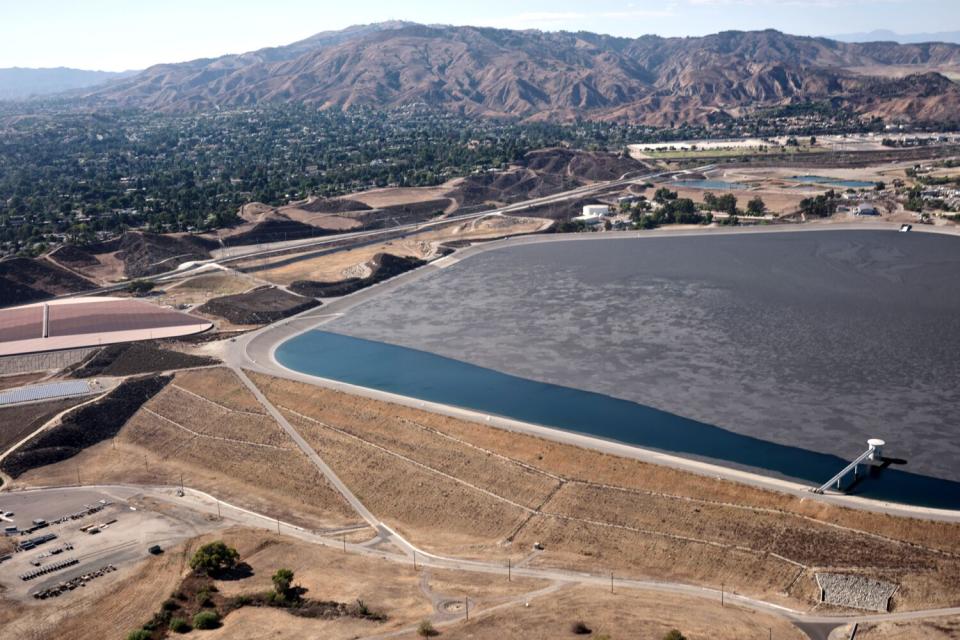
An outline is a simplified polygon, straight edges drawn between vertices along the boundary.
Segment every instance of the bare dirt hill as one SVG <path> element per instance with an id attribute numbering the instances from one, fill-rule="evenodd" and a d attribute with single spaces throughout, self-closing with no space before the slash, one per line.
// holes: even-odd
<path id="1" fill-rule="evenodd" d="M 121 239 L 116 257 L 123 261 L 124 273 L 127 277 L 139 278 L 158 274 L 176 269 L 180 264 L 191 261 L 205 260 L 209 258 L 209 249 L 216 245 L 195 236 L 164 235 L 144 232 L 128 232 Z"/>
<path id="2" fill-rule="evenodd" d="M 18 305 L 46 299 L 64 294 L 80 292 L 96 288 L 94 283 L 48 261 L 40 259 L 17 258 L 0 261 L 0 307 Z"/>

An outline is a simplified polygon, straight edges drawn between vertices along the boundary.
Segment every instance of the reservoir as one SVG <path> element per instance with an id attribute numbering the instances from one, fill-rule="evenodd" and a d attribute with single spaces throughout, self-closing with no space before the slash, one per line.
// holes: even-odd
<path id="1" fill-rule="evenodd" d="M 794 176 L 790 179 L 802 183 L 842 187 L 846 188 L 872 188 L 876 186 L 874 182 L 851 180 L 846 180 L 842 179 L 811 175 Z"/>
<path id="2" fill-rule="evenodd" d="M 466 408 L 481 412 L 635 445 L 819 485 L 847 465 L 848 460 L 744 436 L 635 403 L 585 391 L 523 379 L 421 351 L 317 330 L 308 332 L 286 342 L 276 351 L 276 359 L 288 368 L 313 375 L 414 398 Z M 889 468 L 870 475 L 852 489 L 851 493 L 873 498 L 923 506 L 960 509 L 960 483 L 926 477 Z"/>
<path id="3" fill-rule="evenodd" d="M 317 375 L 466 408 L 815 483 L 824 482 L 864 449 L 868 437 L 886 439 L 885 455 L 902 460 L 855 490 L 911 503 L 944 506 L 960 503 L 960 385 L 960 239 L 942 235 L 888 231 L 815 231 L 663 236 L 656 232 L 514 245 L 479 253 L 411 280 L 367 300 L 322 326 L 327 333 L 307 333 L 281 346 L 276 356 L 286 366 Z"/>

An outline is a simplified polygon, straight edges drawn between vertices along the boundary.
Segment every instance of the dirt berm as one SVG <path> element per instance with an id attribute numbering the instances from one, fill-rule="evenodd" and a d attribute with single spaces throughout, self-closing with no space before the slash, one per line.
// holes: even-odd
<path id="1" fill-rule="evenodd" d="M 223 236 L 222 241 L 224 246 L 235 246 L 275 242 L 317 236 L 328 235 L 335 232 L 330 230 L 317 227 L 293 220 L 281 214 L 273 213 L 269 217 L 256 224 L 249 230 L 232 236 Z"/>
<path id="2" fill-rule="evenodd" d="M 289 288 L 296 293 L 306 296 L 319 298 L 344 296 L 382 281 L 424 265 L 426 261 L 411 257 L 402 257 L 384 253 L 379 253 L 368 263 L 372 271 L 371 275 L 364 278 L 351 278 L 336 282 L 323 282 L 304 280 L 294 281 Z"/>
<path id="3" fill-rule="evenodd" d="M 100 376 L 125 376 L 206 366 L 217 364 L 217 360 L 203 356 L 199 356 L 161 349 L 151 345 L 139 343 L 121 343 L 105 347 L 71 374 L 75 378 L 86 378 Z"/>
<path id="4" fill-rule="evenodd" d="M 0 307 L 18 305 L 51 298 L 58 295 L 80 292 L 96 288 L 93 283 L 45 260 L 22 258 L 11 258 L 0 262 Z"/>
<path id="5" fill-rule="evenodd" d="M 176 269 L 181 263 L 210 259 L 209 250 L 217 245 L 211 241 L 192 236 L 177 236 L 138 232 L 129 232 L 121 238 L 116 256 L 124 263 L 124 274 L 131 278 L 147 277 Z"/>
<path id="6" fill-rule="evenodd" d="M 368 205 L 360 201 L 343 198 L 322 198 L 299 206 L 300 209 L 310 212 L 337 213 L 360 211 L 367 211 L 373 209 Z"/>
<path id="7" fill-rule="evenodd" d="M 15 478 L 32 469 L 69 459 L 86 448 L 115 436 L 127 421 L 144 404 L 172 380 L 172 376 L 155 376 L 125 381 L 98 402 L 80 407 L 70 412 L 62 419 L 61 424 L 39 434 L 5 459 L 2 466 L 4 472 Z"/>
<path id="8" fill-rule="evenodd" d="M 298 296 L 273 287 L 258 289 L 247 293 L 225 296 L 212 299 L 197 309 L 198 313 L 221 317 L 236 325 L 267 324 L 296 314 L 321 304 L 312 298 Z"/>

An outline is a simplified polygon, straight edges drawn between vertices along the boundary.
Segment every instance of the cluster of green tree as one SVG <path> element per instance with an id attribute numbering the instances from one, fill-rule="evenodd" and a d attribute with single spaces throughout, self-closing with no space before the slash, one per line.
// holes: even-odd
<path id="1" fill-rule="evenodd" d="M 80 243 L 92 240 L 101 232 L 115 233 L 130 227 L 146 227 L 155 231 L 201 231 L 234 224 L 239 206 L 253 200 L 278 205 L 313 195 L 329 197 L 373 186 L 427 186 L 476 171 L 502 167 L 521 159 L 530 150 L 561 144 L 579 148 L 622 150 L 627 143 L 650 134 L 650 127 L 581 122 L 567 125 L 469 118 L 422 107 L 385 112 L 366 109 L 320 111 L 303 105 L 277 105 L 252 109 L 184 115 L 121 111 L 90 113 L 55 111 L 14 115 L 0 113 L 5 135 L 0 136 L 0 241 L 7 250 L 61 238 Z"/>
<path id="2" fill-rule="evenodd" d="M 147 227 L 157 231 L 206 230 L 234 224 L 239 205 L 254 200 L 276 205 L 313 195 L 330 197 L 372 186 L 428 186 L 456 176 L 513 163 L 530 150 L 557 145 L 620 151 L 631 142 L 656 142 L 735 135 L 805 135 L 822 131 L 871 129 L 853 114 L 824 105 L 794 105 L 741 118 L 720 118 L 708 124 L 658 128 L 642 125 L 581 121 L 565 124 L 470 118 L 418 106 L 383 112 L 371 109 L 325 110 L 294 104 L 185 115 L 124 111 L 81 113 L 56 103 L 0 104 L 0 235 L 0 247 L 16 249 L 62 237 L 85 243 L 101 232 L 115 233 L 129 227 Z"/>
<path id="3" fill-rule="evenodd" d="M 836 211 L 839 204 L 840 194 L 833 190 L 829 190 L 824 194 L 811 198 L 804 198 L 799 204 L 799 211 L 807 217 L 828 217 L 833 215 Z"/>
<path id="4" fill-rule="evenodd" d="M 664 224 L 708 224 L 714 221 L 714 212 L 728 214 L 722 220 L 722 224 L 737 224 L 740 215 L 761 216 L 766 213 L 766 203 L 758 196 L 750 200 L 745 211 L 738 208 L 738 200 L 731 192 L 718 196 L 710 192 L 704 194 L 703 203 L 699 205 L 689 198 L 679 198 L 678 193 L 662 186 L 654 193 L 653 200 L 658 206 L 654 207 L 642 197 L 631 209 L 631 218 L 636 228 L 647 229 L 654 228 Z"/>

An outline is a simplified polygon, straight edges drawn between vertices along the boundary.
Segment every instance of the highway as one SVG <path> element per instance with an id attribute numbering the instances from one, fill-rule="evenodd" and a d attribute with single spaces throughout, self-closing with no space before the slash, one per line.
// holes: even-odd
<path id="1" fill-rule="evenodd" d="M 433 228 L 477 219 L 489 216 L 521 212 L 536 207 L 585 197 L 613 189 L 683 173 L 710 171 L 715 165 L 711 164 L 688 170 L 659 172 L 630 177 L 630 172 L 615 180 L 596 182 L 559 193 L 523 201 L 499 208 L 465 214 L 448 216 L 429 221 L 369 230 L 334 234 L 316 237 L 262 244 L 230 247 L 214 250 L 211 259 L 186 263 L 175 269 L 149 277 L 152 281 L 160 283 L 174 281 L 196 275 L 204 270 L 246 260 L 264 258 L 296 250 L 307 250 L 347 242 L 344 251 L 357 245 L 376 241 L 378 237 L 396 237 Z M 100 288 L 61 296 L 65 298 L 107 294 L 125 289 L 128 284 L 123 283 Z"/>

